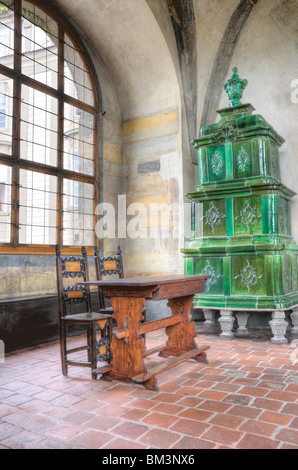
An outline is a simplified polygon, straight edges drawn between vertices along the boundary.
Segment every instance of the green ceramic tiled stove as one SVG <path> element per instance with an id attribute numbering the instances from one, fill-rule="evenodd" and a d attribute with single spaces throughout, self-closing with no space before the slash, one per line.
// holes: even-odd
<path id="1" fill-rule="evenodd" d="M 272 341 L 278 343 L 286 342 L 284 335 L 286 330 L 285 311 L 298 305 L 298 247 L 291 237 L 290 218 L 290 202 L 295 193 L 281 183 L 279 165 L 279 148 L 285 141 L 261 115 L 253 113 L 254 109 L 251 104 L 242 104 L 240 100 L 247 81 L 240 78 L 235 67 L 232 76 L 223 86 L 229 97 L 230 102 L 229 107 L 217 110 L 221 118 L 218 123 L 206 126 L 201 129 L 199 138 L 192 141 L 198 152 L 198 161 L 199 183 L 197 190 L 187 195 L 191 201 L 192 213 L 192 238 L 188 247 L 182 250 L 185 257 L 185 274 L 206 274 L 210 276 L 205 285 L 204 292 L 195 297 L 194 306 L 209 310 L 216 309 L 220 310 L 219 322 L 222 329 L 222 336 L 232 337 L 233 312 L 265 311 L 272 310 L 272 319 L 270 323 L 273 335 Z M 293 330 L 297 331 L 297 313 L 294 309 L 292 316 L 294 326 Z"/>

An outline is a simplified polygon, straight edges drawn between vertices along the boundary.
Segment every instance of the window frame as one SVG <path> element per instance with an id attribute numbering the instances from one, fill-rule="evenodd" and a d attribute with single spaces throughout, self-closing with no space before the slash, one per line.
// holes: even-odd
<path id="1" fill-rule="evenodd" d="M 22 0 L 14 0 L 14 61 L 14 65 L 12 69 L 0 63 L 0 73 L 9 79 L 13 79 L 12 146 L 11 155 L 0 154 L 0 164 L 11 166 L 12 170 L 11 201 L 11 238 L 9 243 L 0 243 L 0 253 L 41 254 L 47 254 L 54 253 L 56 244 L 60 245 L 64 252 L 79 253 L 82 247 L 75 245 L 63 245 L 63 179 L 68 179 L 93 185 L 93 245 L 86 247 L 88 255 L 92 253 L 95 246 L 99 246 L 99 241 L 96 236 L 95 229 L 98 218 L 96 214 L 96 208 L 99 203 L 100 182 L 99 177 L 99 121 L 101 113 L 99 113 L 99 99 L 100 95 L 98 83 L 90 56 L 83 43 L 74 30 L 60 14 L 56 14 L 48 1 L 38 0 L 29 0 L 32 5 L 41 9 L 58 24 L 58 83 L 56 89 L 22 73 L 21 65 L 22 39 Z M 57 206 L 56 239 L 55 245 L 19 244 L 19 192 L 20 188 L 19 181 L 20 169 L 39 172 L 57 177 Z M 57 99 L 58 104 L 57 147 L 57 166 L 51 166 L 46 164 L 24 160 L 20 158 L 21 106 L 21 85 L 25 85 L 42 92 Z M 63 168 L 64 110 L 64 104 L 69 104 L 80 110 L 90 113 L 94 118 L 93 141 L 94 150 L 93 157 L 94 172 L 92 176 Z M 67 34 L 72 41 L 86 68 L 93 91 L 93 106 L 64 93 L 64 50 L 65 38 Z"/>

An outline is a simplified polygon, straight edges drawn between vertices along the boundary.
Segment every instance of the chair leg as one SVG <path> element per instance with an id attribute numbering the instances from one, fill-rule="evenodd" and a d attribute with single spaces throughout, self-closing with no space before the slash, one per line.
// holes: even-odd
<path id="1" fill-rule="evenodd" d="M 90 344 L 91 352 L 90 356 L 91 368 L 92 371 L 96 369 L 97 367 L 97 355 L 96 344 L 97 346 L 96 339 L 96 322 L 92 323 L 90 326 Z M 92 378 L 96 379 L 97 375 L 96 373 L 92 372 Z"/>
<path id="2" fill-rule="evenodd" d="M 60 347 L 61 359 L 62 373 L 63 375 L 67 375 L 68 373 L 68 367 L 65 363 L 67 359 L 67 355 L 66 338 L 66 324 L 62 321 L 60 324 Z"/>

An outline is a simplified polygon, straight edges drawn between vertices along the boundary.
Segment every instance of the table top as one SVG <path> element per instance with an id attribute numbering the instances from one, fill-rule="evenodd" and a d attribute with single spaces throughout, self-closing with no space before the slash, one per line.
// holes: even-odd
<path id="1" fill-rule="evenodd" d="M 168 275 L 166 276 L 155 276 L 139 277 L 125 278 L 97 281 L 79 282 L 78 285 L 97 286 L 103 289 L 106 297 L 142 297 L 153 300 L 158 300 L 167 299 L 195 294 L 203 291 L 205 281 L 211 276 L 193 275 Z"/>
<path id="2" fill-rule="evenodd" d="M 117 287 L 134 286 L 136 287 L 141 286 L 148 286 L 172 283 L 194 281 L 201 280 L 205 279 L 206 280 L 211 276 L 199 275 L 164 275 L 162 276 L 150 276 L 126 278 L 122 278 L 107 280 L 96 281 L 80 282 L 77 284 L 84 285 L 97 285 L 105 287 L 106 286 L 113 286 Z"/>

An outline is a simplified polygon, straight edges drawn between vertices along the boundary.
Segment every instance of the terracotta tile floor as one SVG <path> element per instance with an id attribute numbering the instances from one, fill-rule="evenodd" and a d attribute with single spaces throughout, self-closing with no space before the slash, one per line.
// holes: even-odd
<path id="1" fill-rule="evenodd" d="M 115 381 L 91 380 L 90 370 L 77 367 L 69 367 L 69 376 L 65 377 L 61 374 L 58 341 L 17 351 L 6 355 L 4 364 L 0 364 L 0 448 L 52 449 L 56 448 L 119 449 L 275 449 L 298 448 L 298 350 L 290 343 L 286 345 L 274 345 L 266 338 L 243 338 L 223 339 L 216 335 L 202 332 L 195 340 L 200 344 L 208 344 L 212 347 L 208 352 L 209 365 L 189 360 L 158 376 L 159 392 L 148 391 L 143 386 Z M 147 334 L 147 347 L 165 343 L 166 337 L 162 332 Z M 153 365 L 165 359 L 152 356 L 145 361 Z M 82 338 L 73 338 L 72 343 L 79 343 Z"/>

